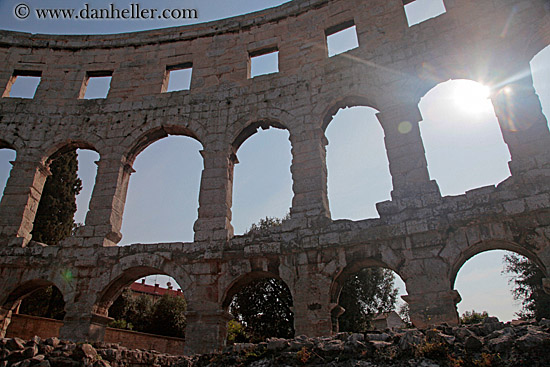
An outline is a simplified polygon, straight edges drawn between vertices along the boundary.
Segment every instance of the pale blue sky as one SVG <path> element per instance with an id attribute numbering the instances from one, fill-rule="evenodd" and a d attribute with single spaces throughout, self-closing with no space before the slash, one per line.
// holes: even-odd
<path id="1" fill-rule="evenodd" d="M 419 104 L 424 119 L 420 124 L 431 178 L 437 181 L 443 195 L 457 195 L 476 187 L 498 184 L 509 175 L 507 164 L 510 155 L 503 142 L 490 102 L 482 97 L 477 101 L 474 114 L 471 107 L 453 96 L 465 83 L 454 81 L 440 84 L 429 92 Z M 193 241 L 192 227 L 197 216 L 198 194 L 202 164 L 200 143 L 188 137 L 169 137 L 153 144 L 137 157 L 130 183 L 122 230 L 124 237 L 121 244 L 179 241 Z M 391 183 L 383 141 L 383 132 L 375 116 L 376 110 L 368 107 L 358 107 L 339 111 L 327 129 L 328 189 L 332 218 L 362 219 L 378 217 L 374 203 L 390 199 Z M 288 211 L 292 198 L 290 168 L 291 156 L 287 130 L 270 129 L 256 134 L 245 142 L 238 151 L 239 162 L 234 173 L 233 224 L 237 234 L 243 233 L 253 223 L 266 216 L 283 217 Z M 473 309 L 480 311 L 486 310 L 504 320 L 511 319 L 519 307 L 512 302 L 506 278 L 500 275 L 502 268 L 502 251 L 491 251 L 477 256 L 468 261 L 458 274 L 455 288 L 461 293 L 463 300 L 459 305 L 459 313 Z M 19 0 L 3 0 L 0 4 L 0 28 L 35 33 L 66 34 L 115 33 L 190 24 L 190 20 L 178 21 L 156 20 L 50 21 L 32 19 L 18 20 L 12 13 Z M 198 8 L 200 22 L 223 18 L 282 4 L 287 1 L 265 0 L 203 1 L 189 0 L 183 3 L 185 8 Z M 98 153 L 79 150 L 79 173 L 85 184 L 78 201 L 77 222 L 83 222 L 97 169 L 92 162 L 99 159 Z M 534 83 L 546 111 L 550 111 L 550 47 L 533 59 Z M 418 0 L 409 6 L 408 12 L 428 12 L 428 17 L 441 13 L 441 0 Z M 0 192 L 9 176 L 9 161 L 15 158 L 14 152 L 0 149 Z M 139 4 L 160 8 L 182 7 L 182 1 L 143 1 Z M 68 6 L 66 1 L 25 1 L 29 6 L 52 7 Z M 418 23 L 417 14 L 409 13 L 409 24 Z M 107 6 L 111 1 L 93 1 L 94 7 Z M 70 7 L 79 8 L 86 1 L 72 1 Z M 114 1 L 121 8 L 134 1 Z"/>

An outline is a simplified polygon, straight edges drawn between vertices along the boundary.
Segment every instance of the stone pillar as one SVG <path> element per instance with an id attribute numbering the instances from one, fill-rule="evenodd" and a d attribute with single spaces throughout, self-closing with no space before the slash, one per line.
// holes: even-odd
<path id="1" fill-rule="evenodd" d="M 234 317 L 226 311 L 220 310 L 197 311 L 189 310 L 186 314 L 187 323 L 186 332 L 186 339 L 184 351 L 185 355 L 212 353 L 219 352 L 225 346 L 227 335 L 227 323 Z"/>
<path id="2" fill-rule="evenodd" d="M 384 130 L 386 147 L 393 186 L 392 197 L 397 198 L 415 197 L 430 194 L 436 198 L 440 196 L 439 189 L 435 181 L 430 181 L 423 143 L 420 135 L 419 122 L 422 118 L 417 104 L 407 104 L 388 106 L 383 109 L 376 115 Z"/>
<path id="3" fill-rule="evenodd" d="M 331 281 L 328 276 L 320 274 L 315 264 L 315 269 L 305 274 L 301 274 L 293 288 L 293 306 L 295 335 L 305 335 L 309 337 L 327 336 L 332 334 L 332 320 L 333 312 L 337 315 L 340 310 L 333 311 L 338 305 L 330 302 L 330 291 Z"/>
<path id="4" fill-rule="evenodd" d="M 201 150 L 204 162 L 204 168 L 201 177 L 201 184 L 199 198 L 198 218 L 194 225 L 194 229 L 195 233 L 194 238 L 196 242 L 207 241 L 226 241 L 233 237 L 234 232 L 231 223 L 232 215 L 231 211 L 232 203 L 233 172 L 234 166 L 238 162 L 235 156 L 223 151 L 213 151 Z"/>
<path id="5" fill-rule="evenodd" d="M 409 313 L 412 324 L 416 327 L 421 328 L 425 328 L 443 323 L 450 325 L 458 325 L 459 318 L 456 306 L 461 300 L 459 293 L 455 290 L 439 291 L 431 291 L 428 286 L 425 292 L 413 294 L 403 295 L 402 299 L 406 301 L 409 305 Z"/>
<path id="6" fill-rule="evenodd" d="M 512 160 L 509 165 L 512 175 L 517 177 L 528 173 L 530 176 L 539 175 L 541 170 L 550 168 L 550 132 L 548 128 L 548 123 L 542 112 L 540 101 L 534 90 L 531 73 L 500 88 L 494 92 L 491 98 L 503 135 L 512 156 Z M 525 65 L 521 70 L 529 70 L 529 66 Z"/>
<path id="7" fill-rule="evenodd" d="M 82 342 L 86 341 L 90 342 L 103 341 L 105 334 L 105 329 L 110 321 L 114 320 L 108 317 L 85 311 L 79 310 L 75 308 L 68 311 L 64 318 L 64 323 L 60 330 L 60 338 L 77 342 Z"/>
<path id="8" fill-rule="evenodd" d="M 99 245 L 104 246 L 114 246 L 121 240 L 122 236 L 120 231 L 122 224 L 122 220 L 130 176 L 134 171 L 131 166 L 120 156 L 112 157 L 109 156 L 103 157 L 97 162 L 98 168 L 95 184 L 89 206 L 89 210 L 85 220 L 85 225 L 78 230 L 75 237 L 85 239 L 82 243 L 85 246 Z"/>
<path id="9" fill-rule="evenodd" d="M 218 301 L 219 293 L 217 282 L 219 276 L 220 268 L 216 262 L 198 264 L 193 266 L 195 274 L 191 276 L 190 287 L 186 288 L 185 293 L 187 304 L 186 321 L 187 319 L 186 334 L 186 341 L 184 351 L 186 355 L 201 353 L 213 353 L 221 351 L 226 344 L 227 330 L 227 323 L 233 318 L 221 305 Z"/>
<path id="10" fill-rule="evenodd" d="M 48 168 L 40 162 L 27 161 L 24 156 L 19 155 L 13 165 L 0 205 L 0 238 L 5 238 L 10 243 L 19 246 L 24 246 L 30 241 L 32 228 L 45 181 L 47 177 L 50 173 Z"/>
<path id="11" fill-rule="evenodd" d="M 292 161 L 291 170 L 293 182 L 293 189 L 294 195 L 290 212 L 292 218 L 303 217 L 307 217 L 330 218 L 330 212 L 328 203 L 327 186 L 326 146 L 328 142 L 321 128 L 304 132 L 298 135 L 291 135 L 290 139 L 292 146 Z"/>

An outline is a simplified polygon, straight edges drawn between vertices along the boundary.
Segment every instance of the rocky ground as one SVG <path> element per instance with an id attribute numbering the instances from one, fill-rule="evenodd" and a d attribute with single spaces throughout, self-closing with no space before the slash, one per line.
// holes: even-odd
<path id="1" fill-rule="evenodd" d="M 271 339 L 261 344 L 236 344 L 227 348 L 220 354 L 202 355 L 187 357 L 162 354 L 153 351 L 131 350 L 115 344 L 99 343 L 90 344 L 61 341 L 56 338 L 42 339 L 36 337 L 29 341 L 18 339 L 0 339 L 0 366 L 26 367 L 30 366 L 51 367 L 127 367 L 150 366 L 193 367 L 249 366 L 258 367 L 285 366 L 335 366 L 387 367 L 391 366 L 426 367 L 451 366 L 455 367 L 514 366 L 550 366 L 550 320 L 504 323 L 490 317 L 482 323 L 468 326 L 452 327 L 443 325 L 429 330 L 410 329 L 394 332 L 341 333 L 330 337 L 309 338 L 301 335 L 293 339 Z"/>

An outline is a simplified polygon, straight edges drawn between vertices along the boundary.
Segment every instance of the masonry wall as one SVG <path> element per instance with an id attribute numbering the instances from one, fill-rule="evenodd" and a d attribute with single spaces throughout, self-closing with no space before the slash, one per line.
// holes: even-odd
<path id="1" fill-rule="evenodd" d="M 174 355 L 178 355 L 183 354 L 185 344 L 185 340 L 180 338 L 168 337 L 107 327 L 104 339 L 105 343 L 116 343 L 131 349 L 155 350 L 159 352 Z M 17 337 L 28 340 L 35 336 L 45 339 L 52 337 L 59 337 L 59 331 L 63 324 L 62 321 L 52 319 L 20 314 L 12 315 L 12 319 L 5 336 L 10 338 Z"/>
<path id="2" fill-rule="evenodd" d="M 52 337 L 59 337 L 59 331 L 63 324 L 63 321 L 27 315 L 17 314 L 12 316 L 11 322 L 7 330 L 6 335 L 8 338 L 18 337 L 24 340 L 28 340 L 35 336 L 39 336 L 40 338 L 45 339 Z"/>
<path id="3" fill-rule="evenodd" d="M 419 327 L 441 322 L 458 323 L 456 304 L 461 300 L 453 282 L 462 264 L 477 253 L 492 249 L 505 249 L 524 254 L 539 265 L 547 277 L 550 264 L 550 133 L 529 73 L 529 60 L 548 44 L 549 16 L 547 2 L 539 0 L 445 0 L 446 14 L 408 28 L 401 0 L 295 0 L 279 7 L 231 19 L 185 27 L 115 35 L 87 36 L 56 36 L 0 31 L 0 86 L 3 95 L 17 72 L 41 72 L 41 81 L 34 99 L 0 98 L 0 146 L 16 149 L 17 156 L 0 205 L 0 332 L 5 332 L 16 301 L 35 290 L 53 283 L 64 295 L 67 313 L 59 335 L 76 340 L 104 340 L 109 307 L 122 288 L 143 276 L 160 273 L 174 276 L 188 300 L 187 333 L 198 337 L 187 340 L 186 353 L 218 351 L 225 343 L 228 304 L 232 295 L 255 278 L 272 276 L 283 280 L 292 292 L 296 334 L 315 336 L 335 333 L 331 319 L 342 311 L 337 302 L 342 284 L 349 275 L 365 266 L 381 266 L 394 270 L 404 280 L 413 323 Z M 436 183 L 430 180 L 418 123 L 422 118 L 417 106 L 421 97 L 438 83 L 451 79 L 480 79 L 482 75 L 495 88 L 491 98 L 505 141 L 511 153 L 511 177 L 499 185 L 479 188 L 460 196 L 442 197 Z M 147 146 L 168 135 L 187 135 L 202 143 L 203 168 L 194 243 L 138 244 L 117 248 L 129 179 L 135 157 Z M 373 106 L 384 132 L 393 188 L 391 200 L 376 204 L 380 219 L 332 221 L 328 205 L 324 130 L 338 109 L 347 106 Z M 259 128 L 271 126 L 288 129 L 292 146 L 293 197 L 289 220 L 269 231 L 234 236 L 231 221 L 233 171 L 239 146 Z M 59 150 L 78 147 L 96 150 L 100 156 L 96 181 L 84 227 L 57 247 L 33 242 L 31 232 L 51 156 Z M 329 59 L 325 33 L 351 21 L 357 28 L 360 47 Z M 249 55 L 275 47 L 279 50 L 279 72 L 250 79 L 248 73 Z M 190 91 L 161 93 L 167 67 L 192 62 L 193 74 Z M 112 72 L 111 90 L 105 100 L 79 100 L 88 74 Z M 411 124 L 410 132 L 401 133 L 398 126 L 405 121 Z"/>

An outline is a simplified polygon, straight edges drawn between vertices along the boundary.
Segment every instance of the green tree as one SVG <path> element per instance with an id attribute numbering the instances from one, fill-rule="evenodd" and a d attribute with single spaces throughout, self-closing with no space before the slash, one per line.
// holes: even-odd
<path id="1" fill-rule="evenodd" d="M 149 329 L 150 319 L 153 307 L 153 301 L 150 296 L 142 295 L 136 295 L 127 287 L 113 303 L 109 309 L 109 316 L 114 319 L 109 326 L 113 327 L 145 332 Z"/>
<path id="2" fill-rule="evenodd" d="M 399 307 L 398 314 L 402 319 L 407 326 L 407 327 L 411 327 L 412 325 L 410 317 L 410 307 L 408 303 L 404 303 Z"/>
<path id="3" fill-rule="evenodd" d="M 58 288 L 53 286 L 38 289 L 22 300 L 19 310 L 19 313 L 29 315 L 54 319 L 59 320 L 63 320 L 65 313 L 64 309 L 65 303 L 62 295 Z"/>
<path id="4" fill-rule="evenodd" d="M 487 311 L 484 311 L 480 313 L 474 310 L 470 311 L 465 311 L 461 317 L 460 320 L 461 324 L 466 324 L 464 325 L 480 323 L 481 322 L 489 316 Z"/>
<path id="5" fill-rule="evenodd" d="M 264 278 L 252 282 L 235 295 L 230 305 L 229 310 L 238 322 L 242 323 L 245 328 L 246 333 L 251 336 L 252 341 L 261 341 L 271 337 L 291 338 L 294 334 L 294 318 L 291 310 L 292 304 L 292 297 L 290 291 L 284 282 L 273 278 Z"/>
<path id="6" fill-rule="evenodd" d="M 184 338 L 185 334 L 186 321 L 185 314 L 187 305 L 184 298 L 175 296 L 169 294 L 165 294 L 158 300 L 153 305 L 149 319 L 149 324 L 146 331 L 153 334 Z"/>
<path id="7" fill-rule="evenodd" d="M 46 180 L 38 207 L 32 232 L 33 240 L 45 243 L 51 245 L 56 245 L 65 238 L 71 235 L 75 225 L 73 217 L 76 211 L 76 196 L 81 191 L 82 185 L 81 181 L 77 175 L 78 165 L 76 148 L 56 156 L 51 160 L 50 167 L 51 175 Z"/>
<path id="8" fill-rule="evenodd" d="M 371 321 L 377 313 L 388 312 L 394 310 L 398 292 L 394 285 L 394 275 L 391 270 L 382 268 L 364 268 L 347 279 L 342 288 L 339 300 L 339 303 L 346 311 L 338 318 L 340 331 L 357 332 L 363 331 L 371 327 Z"/>
<path id="9" fill-rule="evenodd" d="M 288 212 L 283 219 L 276 218 L 272 217 L 268 217 L 259 220 L 258 224 L 253 223 L 250 228 L 244 235 L 253 234 L 263 234 L 267 232 L 272 228 L 282 225 L 283 221 L 290 219 L 290 215 Z"/>
<path id="10" fill-rule="evenodd" d="M 133 324 L 127 320 L 129 313 L 135 306 L 136 298 L 132 293 L 129 288 L 125 288 L 121 294 L 113 303 L 109 309 L 108 313 L 110 317 L 114 319 L 109 325 L 111 327 L 133 330 Z"/>
<path id="11" fill-rule="evenodd" d="M 504 256 L 505 268 L 503 272 L 511 275 L 509 282 L 514 284 L 513 295 L 514 299 L 522 301 L 522 310 L 516 314 L 523 318 L 550 318 L 550 295 L 545 292 L 542 285 L 542 280 L 545 276 L 538 266 L 525 257 L 515 254 L 508 254 Z"/>
<path id="12" fill-rule="evenodd" d="M 115 319 L 108 325 L 116 328 L 127 329 L 159 335 L 179 337 L 183 338 L 185 334 L 186 321 L 185 317 L 186 307 L 186 302 L 184 298 L 166 294 L 155 302 L 150 296 L 144 295 L 137 295 L 127 288 L 121 294 L 113 303 L 109 309 L 109 316 Z"/>
<path id="13" fill-rule="evenodd" d="M 228 344 L 233 345 L 231 344 L 238 343 L 244 343 L 249 341 L 249 337 L 246 335 L 246 331 L 244 330 L 244 326 L 239 322 L 235 320 L 230 320 L 227 325 L 227 338 Z"/>

